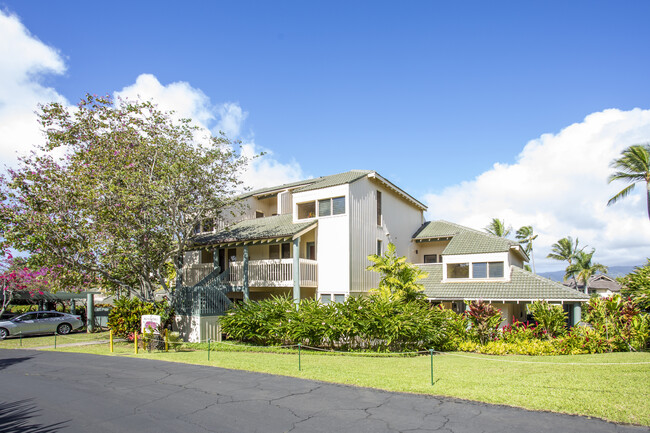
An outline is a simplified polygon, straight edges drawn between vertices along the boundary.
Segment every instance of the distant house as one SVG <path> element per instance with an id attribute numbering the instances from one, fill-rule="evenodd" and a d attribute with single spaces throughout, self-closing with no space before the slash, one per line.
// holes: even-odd
<path id="1" fill-rule="evenodd" d="M 598 295 L 602 297 L 609 297 L 620 293 L 621 289 L 621 285 L 616 280 L 609 276 L 604 274 L 598 274 L 589 278 L 588 283 L 588 295 Z M 579 281 L 576 288 L 576 282 L 572 279 L 570 279 L 563 283 L 563 284 L 584 294 L 584 283 Z"/>
<path id="2" fill-rule="evenodd" d="M 482 299 L 496 304 L 502 311 L 504 323 L 525 319 L 525 304 L 540 299 L 564 305 L 573 317 L 579 318 L 580 304 L 589 299 L 586 295 L 522 269 L 528 258 L 518 243 L 445 221 L 424 222 L 426 206 L 374 171 L 353 170 L 348 172 L 253 191 L 240 197 L 244 212 L 220 221 L 209 221 L 195 236 L 192 250 L 186 254 L 177 304 L 178 326 L 192 340 L 204 340 L 214 334 L 216 318 L 233 302 L 262 299 L 285 294 L 295 299 L 316 298 L 324 303 L 344 301 L 348 296 L 362 296 L 378 285 L 379 275 L 366 269 L 369 255 L 383 253 L 389 242 L 395 244 L 397 252 L 430 273 L 422 282 L 429 300 L 461 311 L 466 300 Z"/>

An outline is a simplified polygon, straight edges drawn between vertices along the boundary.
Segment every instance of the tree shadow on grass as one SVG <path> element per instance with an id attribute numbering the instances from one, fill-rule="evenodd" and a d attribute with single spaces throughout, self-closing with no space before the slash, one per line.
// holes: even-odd
<path id="1" fill-rule="evenodd" d="M 2 370 L 12 365 L 32 359 L 32 355 L 27 357 L 20 357 L 8 358 L 0 359 L 0 370 Z"/>
<path id="2" fill-rule="evenodd" d="M 47 425 L 32 422 L 31 419 L 38 415 L 39 411 L 31 398 L 14 402 L 10 402 L 0 401 L 0 432 L 7 433 L 54 433 L 65 426 L 70 421 L 65 421 Z"/>

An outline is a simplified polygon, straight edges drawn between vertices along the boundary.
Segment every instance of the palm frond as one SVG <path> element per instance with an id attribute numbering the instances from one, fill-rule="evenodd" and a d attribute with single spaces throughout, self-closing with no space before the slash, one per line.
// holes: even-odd
<path id="1" fill-rule="evenodd" d="M 609 200 L 607 203 L 607 207 L 626 197 L 634 190 L 635 186 L 635 184 L 631 184 L 619 192 L 611 198 Z"/>

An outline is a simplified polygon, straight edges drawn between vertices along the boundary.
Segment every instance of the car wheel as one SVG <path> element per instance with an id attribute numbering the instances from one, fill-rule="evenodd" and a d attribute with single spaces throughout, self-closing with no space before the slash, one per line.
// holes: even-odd
<path id="1" fill-rule="evenodd" d="M 4 328 L 0 328 L 0 340 L 2 340 L 9 336 L 9 332 Z"/>
<path id="2" fill-rule="evenodd" d="M 70 333 L 72 329 L 71 325 L 70 325 L 66 323 L 61 323 L 57 328 L 57 334 L 64 335 L 65 335 Z"/>

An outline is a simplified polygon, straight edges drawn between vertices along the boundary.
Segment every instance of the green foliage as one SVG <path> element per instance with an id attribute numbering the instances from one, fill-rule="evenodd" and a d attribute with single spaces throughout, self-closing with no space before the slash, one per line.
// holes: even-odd
<path id="1" fill-rule="evenodd" d="M 619 279 L 619 282 L 622 286 L 621 294 L 629 297 L 643 310 L 650 312 L 650 259 L 647 259 L 647 263 L 643 266 L 636 267 L 632 272 Z"/>
<path id="2" fill-rule="evenodd" d="M 595 252 L 594 248 L 589 254 L 581 250 L 574 255 L 574 261 L 566 269 L 565 279 L 572 277 L 576 278 L 584 284 L 584 292 L 588 294 L 588 289 L 589 279 L 597 272 L 607 272 L 607 267 L 599 263 L 592 263 L 592 258 Z"/>
<path id="3" fill-rule="evenodd" d="M 238 173 L 247 160 L 237 154 L 233 143 L 224 136 L 206 137 L 198 143 L 205 132 L 192 125 L 189 119 L 176 120 L 172 113 L 161 112 L 150 102 L 114 101 L 109 97 L 87 96 L 72 111 L 57 102 L 41 106 L 37 116 L 47 139 L 34 153 L 22 158 L 20 167 L 9 172 L 8 179 L 0 178 L 0 222 L 3 244 L 22 251 L 29 251 L 31 265 L 61 269 L 60 276 L 68 279 L 68 287 L 84 288 L 100 286 L 151 301 L 158 287 L 168 288 L 171 262 L 177 270 L 181 265 L 179 257 L 191 240 L 195 225 L 206 219 L 219 217 L 221 210 L 231 206 L 239 184 Z"/>
<path id="4" fill-rule="evenodd" d="M 649 339 L 650 315 L 641 313 L 637 305 L 631 300 L 623 300 L 619 294 L 608 298 L 591 298 L 588 304 L 586 320 L 600 336 L 605 338 L 611 347 L 610 351 L 627 350 L 639 350 L 645 348 Z"/>
<path id="5" fill-rule="evenodd" d="M 400 351 L 443 347 L 455 332 L 443 312 L 438 308 L 431 309 L 427 302 L 387 299 L 382 296 L 350 297 L 343 303 L 322 304 L 316 300 L 303 299 L 297 308 L 290 298 L 282 297 L 237 305 L 221 319 L 222 329 L 231 339 L 265 345 L 288 345 L 300 343 L 308 346 L 347 350 Z"/>
<path id="6" fill-rule="evenodd" d="M 609 176 L 608 182 L 620 180 L 630 184 L 611 198 L 607 204 L 608 206 L 629 195 L 634 189 L 636 183 L 645 183 L 646 189 L 646 200 L 648 216 L 650 219 L 650 143 L 645 144 L 639 144 L 630 146 L 623 150 L 621 157 L 614 160 L 609 165 L 618 171 Z"/>
<path id="7" fill-rule="evenodd" d="M 538 324 L 538 334 L 544 338 L 549 339 L 565 334 L 566 329 L 566 323 L 567 313 L 564 312 L 561 306 L 548 304 L 546 301 L 534 301 L 528 308 L 534 319 Z"/>
<path id="8" fill-rule="evenodd" d="M 407 302 L 424 298 L 423 290 L 423 286 L 417 283 L 418 279 L 426 278 L 428 274 L 416 266 L 406 261 L 406 257 L 397 257 L 395 244 L 389 243 L 385 254 L 381 256 L 377 255 L 371 255 L 367 258 L 374 263 L 366 268 L 370 270 L 380 273 L 381 277 L 378 289 L 374 292 L 388 300 L 392 299 Z"/>
<path id="9" fill-rule="evenodd" d="M 490 304 L 480 300 L 478 301 L 472 301 L 467 303 L 468 307 L 467 316 L 472 326 L 471 329 L 473 336 L 479 340 L 481 344 L 483 344 L 490 339 L 494 338 L 496 334 L 497 328 L 502 320 L 500 311 Z"/>
<path id="10" fill-rule="evenodd" d="M 180 351 L 183 345 L 183 341 L 179 333 L 177 332 L 170 332 L 167 334 L 168 346 L 171 350 L 172 349 L 177 352 Z"/>
<path id="11" fill-rule="evenodd" d="M 485 227 L 485 231 L 495 236 L 506 238 L 511 234 L 512 230 L 512 226 L 506 226 L 505 220 L 501 220 L 497 218 L 493 218 L 489 225 Z"/>
<path id="12" fill-rule="evenodd" d="M 174 314 L 173 310 L 167 301 L 151 302 L 146 302 L 142 301 L 137 298 L 121 298 L 116 300 L 113 309 L 109 312 L 108 327 L 113 331 L 116 336 L 125 337 L 135 332 L 140 332 L 141 320 L 142 315 L 161 315 L 161 325 L 164 327 L 170 327 L 173 320 Z"/>

